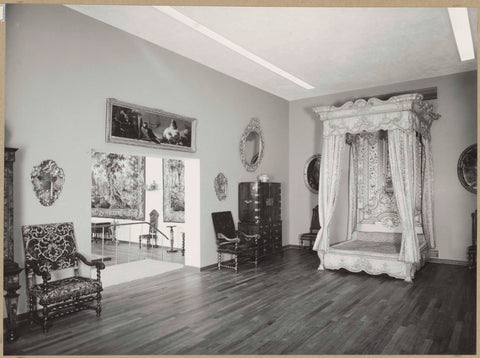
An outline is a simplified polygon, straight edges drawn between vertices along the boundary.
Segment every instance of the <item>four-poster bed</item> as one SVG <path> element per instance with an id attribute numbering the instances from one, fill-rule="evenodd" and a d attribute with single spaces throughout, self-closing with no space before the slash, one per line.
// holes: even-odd
<path id="1" fill-rule="evenodd" d="M 323 123 L 323 145 L 319 184 L 319 217 L 321 228 L 313 245 L 321 260 L 319 269 L 345 269 L 355 272 L 363 271 L 375 275 L 384 273 L 411 282 L 415 274 L 425 263 L 430 248 L 434 248 L 432 201 L 433 164 L 431 150 L 430 128 L 434 120 L 439 118 L 438 114 L 433 113 L 431 105 L 424 103 L 422 95 L 416 93 L 392 97 L 385 101 L 374 98 L 346 103 L 340 107 L 322 106 L 313 109 Z M 347 145 L 349 149 L 349 175 L 348 179 L 349 193 L 347 240 L 331 244 L 337 239 L 330 236 L 330 228 L 338 192 L 343 158 Z"/>

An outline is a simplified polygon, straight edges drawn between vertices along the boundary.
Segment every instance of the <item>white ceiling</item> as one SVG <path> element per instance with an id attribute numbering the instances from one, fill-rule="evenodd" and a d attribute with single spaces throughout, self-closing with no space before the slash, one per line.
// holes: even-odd
<path id="1" fill-rule="evenodd" d="M 242 81 L 287 100 L 292 100 L 376 86 L 473 70 L 477 68 L 477 60 L 460 61 L 446 8 L 334 8 L 306 7 L 298 8 L 177 6 L 173 8 L 249 51 L 314 86 L 313 90 L 305 89 L 264 68 L 164 14 L 153 7 L 145 6 L 122 6 L 77 5 L 68 7 L 111 25 Z M 477 49 L 477 9 L 468 9 L 475 46 L 475 54 Z"/>

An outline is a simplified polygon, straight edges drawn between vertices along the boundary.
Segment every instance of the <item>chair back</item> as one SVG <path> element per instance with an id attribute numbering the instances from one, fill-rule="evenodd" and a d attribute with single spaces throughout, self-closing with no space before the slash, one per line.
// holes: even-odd
<path id="1" fill-rule="evenodd" d="M 38 264 L 40 271 L 53 271 L 77 266 L 77 259 L 76 255 L 77 249 L 75 240 L 73 222 L 67 222 L 65 223 L 60 223 L 37 225 L 22 226 L 22 232 L 25 256 L 25 260 Z"/>
<path id="2" fill-rule="evenodd" d="M 219 241 L 218 234 L 221 233 L 229 238 L 234 238 L 238 236 L 236 232 L 232 214 L 230 211 L 225 211 L 223 212 L 215 212 L 211 214 L 215 233 L 216 235 L 217 242 Z"/>
<path id="3" fill-rule="evenodd" d="M 313 233 L 318 233 L 318 232 L 320 229 L 319 217 L 318 212 L 318 205 L 312 209 L 312 216 L 310 228 L 310 232 Z"/>
<path id="4" fill-rule="evenodd" d="M 150 217 L 150 226 L 149 231 L 150 235 L 157 235 L 157 234 L 159 214 L 155 209 L 151 211 L 149 215 Z"/>

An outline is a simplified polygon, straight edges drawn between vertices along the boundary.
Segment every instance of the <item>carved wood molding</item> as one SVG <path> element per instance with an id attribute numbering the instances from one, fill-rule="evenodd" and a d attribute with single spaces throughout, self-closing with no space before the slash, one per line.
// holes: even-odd
<path id="1" fill-rule="evenodd" d="M 417 93 L 413 93 L 392 97 L 387 100 L 381 100 L 377 98 L 371 98 L 367 100 L 361 99 L 354 101 L 349 101 L 338 107 L 334 106 L 321 106 L 313 108 L 313 111 L 324 124 L 323 136 L 338 135 L 342 135 L 348 133 L 372 132 L 382 130 L 389 130 L 398 129 L 419 132 L 426 137 L 430 138 L 430 129 L 432 122 L 441 116 L 433 112 L 433 108 L 430 104 L 423 102 L 423 96 Z"/>

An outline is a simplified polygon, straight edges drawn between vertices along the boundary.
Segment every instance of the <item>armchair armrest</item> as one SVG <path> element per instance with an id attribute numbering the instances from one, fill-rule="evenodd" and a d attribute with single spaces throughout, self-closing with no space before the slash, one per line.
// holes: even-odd
<path id="1" fill-rule="evenodd" d="M 77 251 L 76 255 L 83 263 L 89 266 L 94 266 L 98 269 L 96 270 L 101 270 L 105 269 L 105 264 L 102 262 L 94 262 L 90 261 L 83 255 L 78 252 Z"/>
<path id="2" fill-rule="evenodd" d="M 240 241 L 241 240 L 237 237 L 238 238 L 233 238 L 231 239 L 227 237 L 223 234 L 222 233 L 218 233 L 217 236 L 218 239 L 225 240 L 229 242 L 230 243 L 239 243 Z"/>
<path id="3" fill-rule="evenodd" d="M 254 234 L 250 235 L 245 233 L 241 231 L 237 231 L 237 235 L 242 237 L 248 240 L 255 239 L 261 238 L 259 234 Z"/>
<path id="4" fill-rule="evenodd" d="M 41 276 L 44 282 L 51 280 L 51 275 L 49 271 L 45 269 L 41 269 L 40 267 L 40 263 L 35 261 L 30 261 L 29 260 L 25 261 L 26 270 L 31 269 L 35 275 Z"/>
<path id="5" fill-rule="evenodd" d="M 101 270 L 105 269 L 105 264 L 102 262 L 94 262 L 90 261 L 84 256 L 78 252 L 76 253 L 76 257 L 82 261 L 84 263 L 89 266 L 94 266 L 96 267 L 97 275 L 97 280 L 100 281 L 101 279 Z"/>

